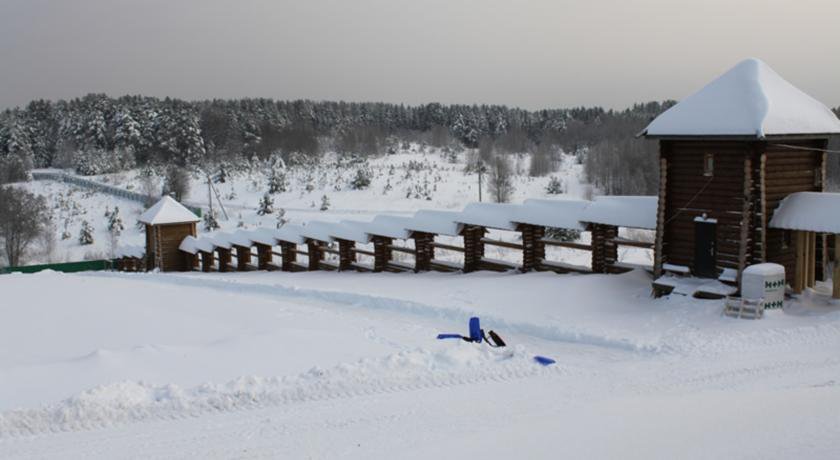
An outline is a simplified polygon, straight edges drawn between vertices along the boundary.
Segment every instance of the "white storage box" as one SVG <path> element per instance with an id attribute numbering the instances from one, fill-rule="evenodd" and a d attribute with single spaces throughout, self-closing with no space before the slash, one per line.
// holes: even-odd
<path id="1" fill-rule="evenodd" d="M 785 283 L 785 269 L 782 265 L 771 263 L 764 263 L 749 266 L 742 272 L 741 287 L 741 294 L 742 298 L 756 300 L 763 299 L 765 308 L 770 309 L 779 308 L 783 308 L 784 304 Z"/>

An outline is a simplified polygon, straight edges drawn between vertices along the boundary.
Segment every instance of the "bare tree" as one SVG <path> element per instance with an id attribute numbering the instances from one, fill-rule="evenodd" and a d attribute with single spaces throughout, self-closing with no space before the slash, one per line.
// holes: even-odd
<path id="1" fill-rule="evenodd" d="M 494 202 L 501 203 L 509 202 L 515 190 L 513 183 L 513 176 L 509 160 L 502 156 L 496 155 L 489 164 L 488 173 L 488 187 Z"/>
<path id="2" fill-rule="evenodd" d="M 189 178 L 189 174 L 186 169 L 172 165 L 167 171 L 164 187 L 164 194 L 172 195 L 176 200 L 180 202 L 188 196 L 190 187 Z"/>
<path id="3" fill-rule="evenodd" d="M 44 232 L 48 219 L 48 209 L 44 197 L 35 195 L 24 190 L 11 187 L 0 187 L 0 237 L 3 241 L 3 246 L 8 265 L 16 266 L 21 264 L 30 245 Z"/>

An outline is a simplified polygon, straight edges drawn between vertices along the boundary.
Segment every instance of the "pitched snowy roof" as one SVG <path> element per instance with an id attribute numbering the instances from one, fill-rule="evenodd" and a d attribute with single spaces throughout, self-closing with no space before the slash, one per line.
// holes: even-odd
<path id="1" fill-rule="evenodd" d="M 212 239 L 207 237 L 199 237 L 195 242 L 195 249 L 204 252 L 211 253 L 215 250 L 215 246 Z"/>
<path id="2" fill-rule="evenodd" d="M 255 240 L 253 239 L 254 235 L 254 231 L 239 229 L 230 236 L 229 241 L 232 245 L 246 247 L 250 247 Z"/>
<path id="3" fill-rule="evenodd" d="M 827 233 L 840 234 L 840 193 L 801 192 L 791 194 L 781 201 L 769 224 L 771 228 L 808 231 Z"/>
<path id="4" fill-rule="evenodd" d="M 182 241 L 179 246 L 179 250 L 195 255 L 198 251 L 197 243 L 198 239 L 188 234 Z"/>
<path id="5" fill-rule="evenodd" d="M 823 104 L 800 90 L 785 80 L 766 64 L 758 59 L 746 59 L 695 93 L 689 96 L 653 120 L 642 133 L 649 137 L 685 136 L 730 136 L 762 138 L 766 136 L 805 135 L 840 133 L 840 120 Z"/>
<path id="6" fill-rule="evenodd" d="M 371 236 L 366 231 L 369 222 L 347 220 L 343 220 L 333 226 L 331 234 L 334 238 L 356 242 L 365 244 L 370 242 Z"/>
<path id="7" fill-rule="evenodd" d="M 522 223 L 550 227 L 581 230 L 585 229 L 580 221 L 584 210 L 590 203 L 589 201 L 579 200 L 545 199 L 526 199 L 518 212 L 517 221 Z"/>
<path id="8" fill-rule="evenodd" d="M 584 210 L 580 218 L 582 222 L 611 225 L 629 228 L 656 229 L 658 198 L 654 196 L 601 196 L 592 201 Z"/>
<path id="9" fill-rule="evenodd" d="M 464 225 L 458 222 L 461 213 L 450 211 L 426 210 L 420 210 L 416 212 L 407 230 L 450 236 L 459 236 Z"/>
<path id="10" fill-rule="evenodd" d="M 284 224 L 281 228 L 276 230 L 273 235 L 277 240 L 297 244 L 303 244 L 305 240 L 302 234 L 304 227 L 296 224 Z"/>
<path id="11" fill-rule="evenodd" d="M 164 196 L 154 205 L 143 213 L 138 220 L 143 223 L 151 225 L 186 223 L 198 222 L 200 219 L 191 211 L 169 196 Z"/>
<path id="12" fill-rule="evenodd" d="M 504 203 L 470 203 L 461 213 L 456 222 L 458 222 L 470 225 L 474 225 L 503 230 L 515 230 L 517 227 L 516 219 L 518 215 L 518 209 L 520 205 Z"/>
<path id="13" fill-rule="evenodd" d="M 303 237 L 324 242 L 333 242 L 334 238 L 332 235 L 336 229 L 334 227 L 338 224 L 319 221 L 312 221 L 303 226 L 300 233 Z"/>
<path id="14" fill-rule="evenodd" d="M 412 224 L 415 219 L 405 216 L 379 215 L 374 218 L 366 227 L 367 234 L 400 239 L 406 239 L 410 237 L 412 232 L 408 229 Z"/>

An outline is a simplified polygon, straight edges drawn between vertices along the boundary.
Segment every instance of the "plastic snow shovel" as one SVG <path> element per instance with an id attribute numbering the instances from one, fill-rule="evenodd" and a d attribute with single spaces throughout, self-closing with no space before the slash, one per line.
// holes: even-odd
<path id="1" fill-rule="evenodd" d="M 550 358 L 549 358 L 542 356 L 534 356 L 534 360 L 539 364 L 543 366 L 546 366 L 551 365 L 556 363 L 556 361 Z"/>
<path id="2" fill-rule="evenodd" d="M 469 321 L 469 336 L 465 337 L 459 334 L 449 334 L 445 333 L 437 335 L 437 339 L 462 339 L 470 342 L 481 343 L 483 335 L 480 326 L 480 321 L 478 317 L 472 317 Z"/>

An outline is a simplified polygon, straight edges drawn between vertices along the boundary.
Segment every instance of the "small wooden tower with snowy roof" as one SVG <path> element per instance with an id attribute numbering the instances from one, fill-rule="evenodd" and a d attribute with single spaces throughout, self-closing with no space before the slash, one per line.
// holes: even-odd
<path id="1" fill-rule="evenodd" d="M 822 192 L 825 180 L 825 150 L 829 135 L 840 133 L 840 120 L 824 105 L 790 84 L 759 59 L 747 59 L 654 119 L 641 134 L 660 142 L 660 180 L 654 265 L 656 277 L 671 271 L 736 283 L 746 265 L 763 262 L 774 262 L 785 266 L 788 279 L 792 285 L 797 268 L 797 245 L 805 244 L 791 239 L 788 231 L 767 227 L 774 212 L 785 197 L 797 192 Z M 826 240 L 806 243 L 813 252 L 818 274 L 827 256 Z"/>
<path id="2" fill-rule="evenodd" d="M 146 238 L 146 260 L 147 268 L 151 270 L 157 268 L 163 271 L 182 271 L 192 269 L 187 267 L 185 259 L 179 249 L 181 242 L 188 236 L 197 236 L 196 224 L 200 219 L 192 212 L 170 196 L 165 196 L 140 216 L 139 221 L 145 224 Z"/>

